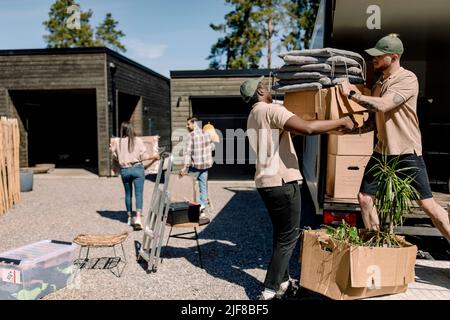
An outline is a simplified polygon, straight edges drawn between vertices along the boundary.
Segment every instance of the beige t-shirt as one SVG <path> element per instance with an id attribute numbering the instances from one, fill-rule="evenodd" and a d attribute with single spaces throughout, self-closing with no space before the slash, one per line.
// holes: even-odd
<path id="1" fill-rule="evenodd" d="M 389 155 L 413 154 L 422 155 L 422 151 L 421 136 L 417 114 L 417 104 L 419 88 L 418 80 L 414 73 L 401 67 L 401 68 L 385 80 L 380 79 L 375 85 L 372 91 L 372 96 L 376 97 L 380 97 L 393 92 L 401 96 L 405 101 L 403 104 L 387 112 L 377 112 L 376 116 L 376 120 L 378 135 L 378 143 L 375 148 L 376 152 Z"/>
<path id="2" fill-rule="evenodd" d="M 112 151 L 112 154 L 114 158 L 119 164 L 121 168 L 126 168 L 142 162 L 144 160 L 148 160 L 149 156 L 145 145 L 141 138 L 137 137 L 135 139 L 134 151 L 130 153 L 128 150 L 128 137 L 125 138 L 120 138 L 113 142 L 111 147 Z"/>
<path id="3" fill-rule="evenodd" d="M 249 143 L 256 155 L 256 165 L 255 182 L 257 188 L 274 187 L 281 186 L 283 181 L 286 183 L 302 179 L 299 169 L 297 156 L 292 141 L 290 133 L 283 129 L 285 124 L 294 114 L 281 105 L 277 104 L 269 104 L 262 102 L 254 104 L 248 118 L 247 127 L 247 134 L 249 139 Z"/>

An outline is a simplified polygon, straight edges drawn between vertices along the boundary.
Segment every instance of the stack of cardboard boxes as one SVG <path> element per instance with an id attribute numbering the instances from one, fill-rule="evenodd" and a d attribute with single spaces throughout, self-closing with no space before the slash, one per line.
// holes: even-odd
<path id="1" fill-rule="evenodd" d="M 353 199 L 357 197 L 365 168 L 372 154 L 373 150 L 374 133 L 371 132 L 359 135 L 329 135 L 327 167 L 326 192 L 328 196 L 335 198 Z"/>
<path id="2" fill-rule="evenodd" d="M 329 197 L 351 199 L 356 199 L 365 168 L 373 151 L 374 132 L 363 134 L 329 135 L 328 154 L 327 180 L 326 191 Z M 285 107 L 289 110 L 305 120 L 329 120 L 338 119 L 348 115 L 351 115 L 357 123 L 360 128 L 368 118 L 367 110 L 341 94 L 337 87 L 331 87 L 329 88 L 312 91 L 289 92 L 285 94 L 284 103 Z M 371 94 L 362 86 L 353 86 L 353 90 L 367 95 Z"/>

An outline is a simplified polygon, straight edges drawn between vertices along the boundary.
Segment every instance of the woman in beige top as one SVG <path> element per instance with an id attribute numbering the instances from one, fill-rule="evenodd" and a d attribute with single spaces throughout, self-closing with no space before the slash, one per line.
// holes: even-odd
<path id="1" fill-rule="evenodd" d="M 123 122 L 121 125 L 121 136 L 116 142 L 111 145 L 111 151 L 114 159 L 120 166 L 120 173 L 125 191 L 125 203 L 128 216 L 128 225 L 133 225 L 136 230 L 142 230 L 142 220 L 141 222 L 143 203 L 143 191 L 145 179 L 144 165 L 143 165 L 142 161 L 147 160 L 159 160 L 159 155 L 150 158 L 142 139 L 136 136 L 133 126 L 128 122 Z M 134 184 L 136 208 L 136 217 L 132 219 L 132 198 L 133 186 Z"/>

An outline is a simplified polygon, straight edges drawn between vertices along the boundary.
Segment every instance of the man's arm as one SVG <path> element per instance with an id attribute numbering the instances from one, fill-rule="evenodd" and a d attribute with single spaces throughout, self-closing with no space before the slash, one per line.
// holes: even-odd
<path id="1" fill-rule="evenodd" d="M 387 112 L 399 106 L 405 102 L 405 99 L 400 95 L 394 92 L 389 92 L 381 97 L 376 97 L 366 96 L 359 93 L 352 96 L 352 100 L 365 108 L 371 112 Z M 342 94 L 348 97 L 350 93 L 351 89 L 350 83 L 347 80 L 339 84 L 339 88 Z"/>
<path id="2" fill-rule="evenodd" d="M 383 97 L 375 97 L 365 96 L 359 93 L 352 96 L 352 100 L 359 104 L 365 108 L 369 111 L 374 112 L 387 112 L 399 106 L 405 102 L 403 97 L 396 93 L 392 92 L 384 95 Z"/>
<path id="3" fill-rule="evenodd" d="M 283 129 L 294 134 L 307 135 L 313 135 L 325 133 L 333 131 L 349 131 L 353 129 L 355 125 L 350 117 L 347 117 L 336 120 L 322 120 L 306 121 L 299 117 L 294 115 L 286 122 Z"/>

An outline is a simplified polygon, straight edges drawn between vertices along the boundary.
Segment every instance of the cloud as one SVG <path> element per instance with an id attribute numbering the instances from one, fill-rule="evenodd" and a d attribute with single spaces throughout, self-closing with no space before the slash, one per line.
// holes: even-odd
<path id="1" fill-rule="evenodd" d="M 129 51 L 130 55 L 131 55 L 137 59 L 142 60 L 147 62 L 151 60 L 155 60 L 161 58 L 164 54 L 168 46 L 164 44 L 159 44 L 147 43 L 140 40 L 133 39 L 126 42 L 126 46 Z"/>

